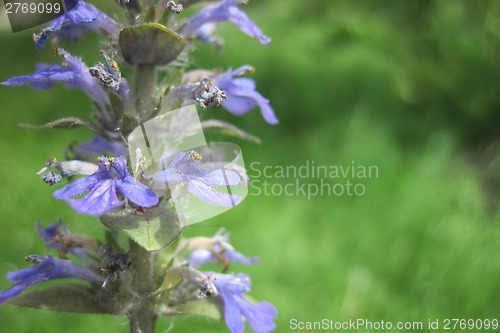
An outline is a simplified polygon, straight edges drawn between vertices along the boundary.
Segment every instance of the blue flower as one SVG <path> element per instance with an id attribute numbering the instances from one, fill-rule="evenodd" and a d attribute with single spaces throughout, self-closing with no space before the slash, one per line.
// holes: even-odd
<path id="1" fill-rule="evenodd" d="M 153 178 L 156 182 L 162 182 L 168 185 L 179 183 L 187 183 L 189 192 L 207 203 L 219 206 L 231 207 L 240 203 L 241 196 L 219 192 L 212 186 L 227 186 L 239 184 L 241 177 L 234 171 L 222 169 L 213 170 L 209 170 L 201 168 L 201 157 L 196 151 L 189 151 L 176 154 L 169 166 L 165 169 L 156 173 Z"/>
<path id="2" fill-rule="evenodd" d="M 224 303 L 224 315 L 227 326 L 232 333 L 242 333 L 245 328 L 243 318 L 246 318 L 250 326 L 255 332 L 264 333 L 274 330 L 276 326 L 274 319 L 277 314 L 276 308 L 269 302 L 250 303 L 243 295 L 250 290 L 250 280 L 248 276 L 244 274 L 235 275 L 231 274 L 206 273 L 207 277 L 210 274 L 215 275 L 213 283 L 217 289 L 219 298 L 220 296 Z"/>
<path id="3" fill-rule="evenodd" d="M 127 170 L 127 165 L 126 160 L 122 157 L 109 158 L 103 157 L 99 157 L 99 169 L 94 174 L 79 179 L 64 188 L 54 192 L 54 196 L 59 199 L 64 199 L 72 208 L 81 213 L 99 216 L 105 213 L 122 206 L 126 202 L 119 199 L 116 192 L 117 190 L 126 198 L 135 204 L 142 207 L 151 207 L 157 204 L 159 200 L 155 193 L 136 180 Z M 82 194 L 86 193 L 85 197 L 78 199 L 72 198 Z"/>
<path id="4" fill-rule="evenodd" d="M 64 50 L 59 48 L 54 50 L 56 55 L 61 57 L 64 61 L 63 65 L 37 64 L 37 71 L 29 75 L 14 77 L 1 83 L 8 86 L 14 86 L 26 84 L 30 84 L 34 89 L 48 89 L 52 87 L 58 82 L 63 83 L 66 87 L 74 89 L 81 89 L 103 108 L 109 103 L 109 98 L 104 89 L 96 79 L 89 74 L 89 70 L 80 58 L 73 57 Z"/>
<path id="5" fill-rule="evenodd" d="M 51 256 L 45 257 L 33 256 L 29 256 L 25 258 L 33 263 L 32 267 L 13 272 L 9 272 L 7 276 L 10 281 L 18 281 L 14 286 L 7 290 L 0 292 L 0 303 L 4 303 L 9 299 L 18 295 L 28 287 L 39 283 L 51 280 L 65 278 L 76 278 L 97 283 L 102 283 L 104 279 L 89 269 L 74 263 L 68 260 L 59 260 L 55 259 Z"/>
<path id="6" fill-rule="evenodd" d="M 192 266 L 196 267 L 205 263 L 212 263 L 221 262 L 226 268 L 230 262 L 248 265 L 254 264 L 259 262 L 259 258 L 255 257 L 249 258 L 238 252 L 234 249 L 232 245 L 228 243 L 229 239 L 229 233 L 221 229 L 212 238 L 198 237 L 192 238 L 187 240 L 188 244 L 188 247 L 195 249 L 188 257 L 187 262 Z"/>
<path id="7" fill-rule="evenodd" d="M 66 6 L 72 8 L 63 15 L 50 22 L 48 26 L 39 33 L 33 36 L 37 49 L 41 49 L 49 37 L 54 36 L 71 40 L 76 40 L 89 31 L 93 31 L 97 32 L 102 30 L 111 35 L 116 35 L 118 31 L 115 21 L 110 18 L 91 4 L 86 3 L 81 0 L 65 0 Z M 76 6 L 74 1 L 77 1 Z"/>
<path id="8" fill-rule="evenodd" d="M 271 124 L 278 124 L 278 120 L 275 115 L 273 110 L 270 105 L 268 100 L 255 90 L 255 83 L 253 79 L 239 77 L 249 72 L 253 72 L 253 67 L 246 65 L 234 70 L 230 69 L 226 72 L 214 78 L 214 84 L 220 89 L 226 91 L 226 99 L 222 102 L 222 106 L 235 115 L 240 116 L 251 110 L 257 105 L 260 107 L 262 115 L 267 122 Z"/>
<path id="9" fill-rule="evenodd" d="M 265 36 L 262 32 L 248 17 L 244 12 L 237 7 L 237 3 L 246 3 L 246 0 L 224 0 L 217 4 L 207 6 L 189 19 L 189 22 L 180 35 L 184 37 L 189 37 L 199 35 L 201 35 L 207 38 L 204 28 L 206 24 L 217 22 L 229 21 L 236 25 L 243 33 L 256 38 L 263 44 L 267 44 L 271 42 L 271 39 Z M 200 33 L 200 28 L 202 32 Z"/>

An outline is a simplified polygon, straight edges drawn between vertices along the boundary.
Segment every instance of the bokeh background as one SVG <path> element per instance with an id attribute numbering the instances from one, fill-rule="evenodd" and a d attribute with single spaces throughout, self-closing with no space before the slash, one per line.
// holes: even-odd
<path id="1" fill-rule="evenodd" d="M 218 30 L 227 43 L 220 52 L 201 44 L 195 52 L 194 66 L 225 68 L 251 64 L 257 69 L 253 76 L 261 93 L 269 99 L 281 122 L 277 127 L 266 124 L 257 110 L 240 119 L 222 110 L 209 110 L 213 117 L 229 120 L 263 139 L 262 145 L 226 138 L 241 145 L 247 165 L 258 161 L 263 166 L 300 166 L 311 160 L 317 165 L 373 165 L 379 167 L 379 177 L 359 181 L 367 187 L 364 196 L 249 196 L 241 205 L 224 214 L 185 230 L 186 235 L 211 235 L 222 225 L 232 232 L 232 242 L 242 253 L 261 256 L 261 263 L 252 267 L 232 266 L 233 271 L 251 274 L 254 298 L 271 301 L 279 309 L 277 332 L 289 332 L 289 320 L 312 321 L 324 319 L 341 320 L 364 318 L 374 321 L 423 321 L 448 318 L 500 318 L 500 213 L 498 204 L 500 128 L 500 2 L 449 0 L 326 1 L 254 0 L 244 9 L 274 41 L 266 47 L 225 23 Z M 44 224 L 63 218 L 73 232 L 101 236 L 102 227 L 94 218 L 78 216 L 66 204 L 51 197 L 54 189 L 45 185 L 35 174 L 50 156 L 63 157 L 67 143 L 91 139 L 86 129 L 32 131 L 15 126 L 19 123 L 42 123 L 68 115 L 87 117 L 93 106 L 83 93 L 57 87 L 49 91 L 35 91 L 28 87 L 0 87 L 0 207 L 2 222 L 0 237 L 0 289 L 6 289 L 12 284 L 2 277 L 9 271 L 26 267 L 24 255 L 49 253 L 33 229 L 37 218 Z M 128 324 L 125 318 L 52 312 L 1 305 L 0 310 L 0 332 L 128 332 Z M 30 37 L 35 30 L 12 34 L 2 11 L 0 37 L 0 80 L 32 72 L 36 62 L 57 62 L 49 45 L 37 53 Z M 226 332 L 225 323 L 181 317 L 174 322 L 173 331 Z M 64 47 L 90 64 L 100 61 L 98 37 L 89 35 L 79 44 L 64 43 Z M 91 1 L 111 14 L 119 9 L 110 2 Z M 172 322 L 166 318 L 158 322 L 157 333 L 166 331 Z M 287 184 L 295 179 L 270 179 L 271 184 Z M 305 183 L 319 183 L 320 179 L 306 179 Z"/>

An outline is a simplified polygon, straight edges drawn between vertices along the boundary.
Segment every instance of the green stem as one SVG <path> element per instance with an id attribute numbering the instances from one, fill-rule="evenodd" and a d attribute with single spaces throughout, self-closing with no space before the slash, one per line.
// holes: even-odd
<path id="1" fill-rule="evenodd" d="M 135 85 L 136 95 L 138 99 L 137 107 L 137 111 L 142 123 L 152 118 L 156 110 L 155 100 L 156 78 L 156 69 L 154 64 L 139 64 L 136 66 Z"/>
<path id="2" fill-rule="evenodd" d="M 139 296 L 133 310 L 128 314 L 130 325 L 131 333 L 153 333 L 157 316 L 154 310 L 151 306 L 151 302 L 149 298 L 154 289 L 154 275 L 153 258 L 154 254 L 148 251 L 131 239 L 130 240 L 130 249 L 131 271 L 133 280 L 132 283 L 132 288 Z"/>
<path id="3" fill-rule="evenodd" d="M 136 311 L 133 315 L 129 315 L 130 331 L 133 333 L 153 333 L 154 331 L 155 323 L 156 319 L 156 315 L 152 316 L 152 314 L 148 311 Z"/>
<path id="4" fill-rule="evenodd" d="M 130 247 L 129 251 L 131 263 L 132 283 L 131 287 L 137 295 L 137 302 L 128 315 L 130 324 L 130 329 L 132 333 L 153 333 L 157 316 L 152 305 L 151 296 L 155 286 L 154 277 L 154 254 L 149 252 L 130 238 Z M 141 124 L 148 120 L 154 115 L 155 110 L 156 69 L 153 64 L 139 64 L 136 68 L 135 86 L 136 94 L 138 99 L 137 112 L 140 118 Z"/>

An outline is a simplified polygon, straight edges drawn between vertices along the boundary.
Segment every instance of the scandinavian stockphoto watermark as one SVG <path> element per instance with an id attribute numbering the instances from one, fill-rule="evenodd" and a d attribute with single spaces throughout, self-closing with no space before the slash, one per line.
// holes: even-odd
<path id="1" fill-rule="evenodd" d="M 336 331 L 340 332 L 353 331 L 408 331 L 412 332 L 429 331 L 437 331 L 441 330 L 454 332 L 458 330 L 479 331 L 496 331 L 499 327 L 499 320 L 496 318 L 428 318 L 423 320 L 409 321 L 371 320 L 364 318 L 353 318 L 345 320 L 335 320 L 327 318 L 313 321 L 303 321 L 292 317 L 289 321 L 289 329 L 294 330 L 311 332 L 312 331 Z"/>
<path id="2" fill-rule="evenodd" d="M 78 1 L 71 1 L 65 2 L 62 0 L 3 0 L 5 10 L 11 26 L 12 32 L 17 32 L 32 28 L 44 23 L 54 20 L 63 15 L 72 9 L 77 5 Z"/>
<path id="3" fill-rule="evenodd" d="M 380 174 L 378 165 L 371 165 L 359 164 L 354 161 L 344 164 L 326 165 L 317 163 L 313 160 L 307 160 L 299 165 L 265 165 L 260 162 L 254 162 L 249 165 L 249 194 L 257 196 L 261 195 L 268 196 L 304 196 L 309 200 L 314 197 L 323 196 L 331 196 L 338 197 L 342 196 L 357 197 L 364 196 L 367 192 L 367 182 L 371 179 L 378 179 Z"/>
<path id="4" fill-rule="evenodd" d="M 241 203 L 247 195 L 247 176 L 242 153 L 238 145 L 228 142 L 207 142 L 203 129 L 203 123 L 194 104 L 174 110 L 165 112 L 142 124 L 131 132 L 127 140 L 134 176 L 138 181 L 153 180 L 149 187 L 159 196 L 168 196 L 170 200 L 170 205 L 175 208 L 175 213 L 180 225 L 184 226 L 200 222 L 223 213 Z"/>

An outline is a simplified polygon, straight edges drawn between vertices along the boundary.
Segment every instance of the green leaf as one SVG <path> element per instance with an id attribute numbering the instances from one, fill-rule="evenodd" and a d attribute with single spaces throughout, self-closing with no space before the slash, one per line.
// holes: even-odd
<path id="1" fill-rule="evenodd" d="M 214 119 L 202 121 L 202 127 L 205 129 L 211 130 L 219 133 L 224 134 L 231 136 L 241 138 L 253 142 L 260 144 L 261 140 L 257 137 L 241 129 L 230 123 L 220 120 Z"/>
<path id="2" fill-rule="evenodd" d="M 119 42 L 122 53 L 126 61 L 132 64 L 145 64 L 164 65 L 169 63 L 178 57 L 186 45 L 186 41 L 179 35 L 175 32 L 158 23 L 148 23 L 124 28 L 120 31 Z"/>
<path id="3" fill-rule="evenodd" d="M 68 117 L 60 119 L 40 125 L 27 124 L 23 123 L 19 124 L 20 127 L 32 129 L 36 129 L 59 128 L 68 128 L 84 126 L 89 128 L 94 129 L 94 127 L 89 121 L 76 117 Z"/>
<path id="4" fill-rule="evenodd" d="M 22 294 L 8 301 L 9 304 L 25 307 L 68 312 L 102 314 L 122 314 L 122 307 L 116 303 L 111 301 L 105 301 L 99 298 L 91 289 L 79 284 L 64 284 L 40 289 L 30 292 Z"/>
<path id="5" fill-rule="evenodd" d="M 218 298 L 204 298 L 206 299 L 195 300 L 189 301 L 176 306 L 164 309 L 160 309 L 160 314 L 165 316 L 174 315 L 187 315 L 200 316 L 217 320 L 221 320 L 223 316 L 223 306 L 222 301 Z"/>
<path id="6" fill-rule="evenodd" d="M 163 207 L 155 207 L 151 209 L 137 210 L 128 208 L 115 213 L 107 213 L 101 217 L 101 222 L 106 226 L 114 230 L 122 230 L 131 238 L 143 247 L 148 251 L 158 251 L 169 245 L 179 236 L 183 229 L 179 222 L 176 214 Z"/>

